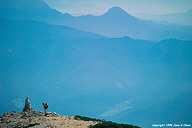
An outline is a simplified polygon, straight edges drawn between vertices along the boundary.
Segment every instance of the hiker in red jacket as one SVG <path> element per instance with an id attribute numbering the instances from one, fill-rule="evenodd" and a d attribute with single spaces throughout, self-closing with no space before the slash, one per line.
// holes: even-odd
<path id="1" fill-rule="evenodd" d="M 45 115 L 46 116 L 47 115 L 47 111 L 48 105 L 47 103 L 43 104 L 45 103 L 42 103 L 44 107 Z"/>

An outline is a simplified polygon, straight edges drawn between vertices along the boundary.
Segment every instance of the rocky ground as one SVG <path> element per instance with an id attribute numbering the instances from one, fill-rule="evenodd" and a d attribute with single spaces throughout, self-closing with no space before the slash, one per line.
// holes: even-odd
<path id="1" fill-rule="evenodd" d="M 65 116 L 61 116 L 55 113 L 49 113 L 47 114 L 49 115 L 45 116 L 44 112 L 38 111 L 20 112 L 12 111 L 13 112 L 2 114 L 4 115 L 0 115 L 0 128 L 26 128 L 30 127 L 39 128 L 47 128 L 45 127 L 52 128 L 68 128 L 66 127 L 73 128 L 88 128 L 90 125 L 94 125 L 98 123 L 99 122 L 89 121 L 83 121 L 78 119 L 76 120 L 75 121 L 74 117 Z"/>

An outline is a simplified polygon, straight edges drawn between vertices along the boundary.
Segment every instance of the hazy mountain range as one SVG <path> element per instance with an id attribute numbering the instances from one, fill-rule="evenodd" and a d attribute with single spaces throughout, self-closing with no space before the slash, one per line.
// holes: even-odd
<path id="1" fill-rule="evenodd" d="M 171 23 L 179 24 L 184 25 L 192 25 L 192 9 L 189 10 L 183 13 L 175 13 L 163 15 L 158 15 L 142 14 L 137 14 L 138 17 L 146 19 L 151 19 L 161 21 L 167 21 Z"/>
<path id="2" fill-rule="evenodd" d="M 113 8 L 103 15 L 98 17 L 88 16 L 74 17 L 68 14 L 64 14 L 52 9 L 42 1 L 38 0 L 33 0 L 34 6 L 29 4 L 32 0 L 21 0 L 18 9 L 18 5 L 8 1 L 2 0 L 0 6 L 0 10 L 7 10 L 0 13 L 0 47 L 0 113 L 11 111 L 15 109 L 18 111 L 22 109 L 24 101 L 20 100 L 30 97 L 34 110 L 42 109 L 41 102 L 49 102 L 49 111 L 72 116 L 78 114 L 95 118 L 108 119 L 115 121 L 134 124 L 145 127 L 150 127 L 152 123 L 173 122 L 190 123 L 191 115 L 191 90 L 192 58 L 191 54 L 192 48 L 192 41 L 187 41 L 175 39 L 168 39 L 157 42 L 146 40 L 133 39 L 124 35 L 128 32 L 117 30 L 129 21 L 132 25 L 127 24 L 135 34 L 145 24 L 146 29 L 153 29 L 157 24 L 147 21 L 143 21 L 130 15 L 118 7 Z M 115 28 L 111 28 L 111 32 L 114 37 L 124 36 L 120 38 L 107 38 L 107 31 L 113 23 Z M 175 36 L 179 33 L 176 28 L 179 26 L 171 25 L 171 27 L 167 26 L 166 29 L 173 27 L 171 30 Z M 182 38 L 190 33 L 190 27 L 186 28 L 180 25 L 181 29 L 188 31 L 181 34 Z M 152 40 L 158 40 L 166 37 L 154 38 L 161 35 L 153 33 L 149 35 Z M 101 35 L 96 32 L 96 28 L 106 33 Z M 130 27 L 137 26 L 138 22 L 138 30 L 135 30 Z M 115 35 L 112 29 L 116 30 L 119 34 Z M 91 28 L 87 27 L 94 24 L 96 25 Z M 165 25 L 160 25 L 158 31 Z M 62 21 L 66 26 L 60 25 Z M 77 27 L 82 27 L 83 31 Z M 88 29 L 93 30 L 88 33 Z M 97 22 L 101 25 L 96 26 Z M 119 22 L 120 19 L 125 21 Z"/>
<path id="3" fill-rule="evenodd" d="M 89 15 L 85 16 L 75 17 L 69 14 L 63 14 L 55 10 L 50 8 L 47 4 L 40 0 L 24 0 L 14 1 L 10 2 L 6 0 L 2 0 L 0 8 L 0 18 L 13 19 L 29 19 L 48 22 L 52 24 L 69 26 L 75 28 L 86 31 L 92 32 L 103 35 L 109 37 L 119 37 L 128 36 L 135 39 L 153 40 L 158 41 L 165 39 L 171 38 L 175 38 L 183 40 L 192 40 L 192 26 L 172 25 L 168 25 L 158 24 L 154 22 L 149 21 L 140 19 L 130 15 L 122 9 L 118 7 L 114 7 L 104 14 L 100 16 L 95 16 Z"/>

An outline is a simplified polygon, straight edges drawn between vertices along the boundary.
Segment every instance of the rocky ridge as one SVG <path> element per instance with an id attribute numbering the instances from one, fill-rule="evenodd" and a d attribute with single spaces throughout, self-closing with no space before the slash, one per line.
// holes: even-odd
<path id="1" fill-rule="evenodd" d="M 94 121 L 83 121 L 78 119 L 74 119 L 74 117 L 65 116 L 61 116 L 58 114 L 49 112 L 46 117 L 44 113 L 45 112 L 37 111 L 33 111 L 23 112 L 11 111 L 13 112 L 6 113 L 2 115 L 0 115 L 0 128 L 26 128 L 30 127 L 39 128 L 46 128 L 44 127 L 53 128 L 64 128 L 68 127 L 73 128 L 87 128 L 92 125 L 92 126 L 98 124 L 98 122 Z"/>
<path id="2" fill-rule="evenodd" d="M 98 128 L 102 127 L 109 128 L 113 127 L 120 128 L 139 128 L 141 127 L 125 124 L 119 124 L 109 121 L 101 120 L 87 117 L 83 117 L 79 115 L 77 115 L 74 117 L 65 116 L 61 116 L 58 114 L 54 112 L 54 113 L 49 112 L 45 114 L 45 113 L 38 110 L 39 111 L 34 111 L 31 106 L 31 104 L 28 98 L 28 96 L 25 101 L 25 105 L 22 112 L 13 111 L 8 113 L 4 113 L 3 115 L 0 115 L 0 128 L 27 128 L 31 127 L 38 128 L 64 128 L 68 127 L 73 128 Z"/>
<path id="3" fill-rule="evenodd" d="M 8 113 L 4 113 L 3 115 L 0 115 L 0 128 L 26 128 L 30 127 L 39 128 L 46 128 L 44 127 L 53 128 L 64 128 L 68 127 L 73 128 L 78 128 L 78 127 L 82 128 L 86 128 L 92 125 L 94 125 L 98 123 L 99 122 L 93 121 L 83 121 L 79 119 L 74 119 L 74 117 L 65 116 L 61 116 L 58 114 L 54 112 L 55 113 L 48 112 L 45 117 L 45 113 L 38 110 L 39 111 L 33 111 L 31 104 L 28 98 L 28 96 L 25 101 L 25 105 L 22 112 L 13 111 Z"/>

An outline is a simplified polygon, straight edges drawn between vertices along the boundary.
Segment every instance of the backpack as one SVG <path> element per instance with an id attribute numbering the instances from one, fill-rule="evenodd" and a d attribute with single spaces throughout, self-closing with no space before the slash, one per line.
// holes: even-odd
<path id="1" fill-rule="evenodd" d="M 46 102 L 45 106 L 47 110 L 48 107 L 48 104 Z"/>

